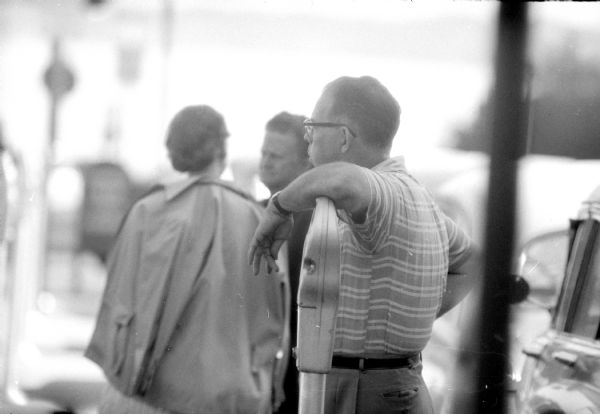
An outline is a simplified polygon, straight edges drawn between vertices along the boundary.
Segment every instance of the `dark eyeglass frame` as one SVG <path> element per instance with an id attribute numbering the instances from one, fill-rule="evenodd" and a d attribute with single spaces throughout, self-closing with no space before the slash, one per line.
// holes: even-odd
<path id="1" fill-rule="evenodd" d="M 312 138 L 314 127 L 323 127 L 336 128 L 343 127 L 347 129 L 353 137 L 357 136 L 355 132 L 346 124 L 342 123 L 322 122 L 317 122 L 307 119 L 303 123 L 305 130 L 306 135 Z"/>

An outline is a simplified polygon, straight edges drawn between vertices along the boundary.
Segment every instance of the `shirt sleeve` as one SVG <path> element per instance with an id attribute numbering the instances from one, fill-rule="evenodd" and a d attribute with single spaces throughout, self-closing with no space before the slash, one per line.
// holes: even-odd
<path id="1" fill-rule="evenodd" d="M 376 251 L 384 240 L 386 240 L 390 232 L 394 209 L 398 207 L 393 205 L 396 198 L 393 194 L 391 185 L 378 173 L 364 168 L 362 171 L 368 182 L 370 191 L 369 202 L 365 219 L 362 223 L 355 222 L 351 216 L 345 212 L 340 213 L 340 219 L 348 225 L 359 246 L 367 253 L 372 253 Z"/>
<path id="2" fill-rule="evenodd" d="M 451 219 L 447 216 L 445 216 L 449 247 L 449 273 L 454 273 L 458 272 L 458 268 L 468 260 L 472 253 L 472 244 L 470 239 L 466 232 L 461 228 Z"/>

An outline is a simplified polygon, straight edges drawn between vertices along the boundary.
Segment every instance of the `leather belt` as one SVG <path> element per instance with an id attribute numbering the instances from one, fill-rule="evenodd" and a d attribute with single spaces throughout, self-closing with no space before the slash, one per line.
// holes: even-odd
<path id="1" fill-rule="evenodd" d="M 337 356 L 333 356 L 332 361 L 332 367 L 337 368 L 361 370 L 391 369 L 409 367 L 414 360 L 414 357 L 396 358 L 385 359 L 371 358 L 361 358 Z"/>

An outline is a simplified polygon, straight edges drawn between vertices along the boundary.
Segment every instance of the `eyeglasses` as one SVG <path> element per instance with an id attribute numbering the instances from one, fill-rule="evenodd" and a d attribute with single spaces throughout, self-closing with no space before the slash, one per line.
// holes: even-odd
<path id="1" fill-rule="evenodd" d="M 306 119 L 303 123 L 305 130 L 307 136 L 312 139 L 314 132 L 314 127 L 321 127 L 336 128 L 343 127 L 347 129 L 353 137 L 357 136 L 355 132 L 347 125 L 343 123 L 321 122 L 315 122 L 310 119 Z"/>

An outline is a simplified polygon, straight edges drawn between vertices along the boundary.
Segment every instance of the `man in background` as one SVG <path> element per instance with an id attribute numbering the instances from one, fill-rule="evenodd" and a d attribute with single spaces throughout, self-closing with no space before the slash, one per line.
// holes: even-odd
<path id="1" fill-rule="evenodd" d="M 269 189 L 271 196 L 284 188 L 297 177 L 312 167 L 308 157 L 308 144 L 304 139 L 304 116 L 281 112 L 267 122 L 264 141 L 261 150 L 261 157 L 259 167 L 259 176 L 262 183 Z M 297 323 L 297 297 L 304 239 L 311 220 L 312 210 L 308 210 L 293 215 L 294 225 L 287 247 L 291 294 L 290 325 L 290 344 L 292 348 L 296 345 Z M 284 381 L 284 388 L 285 400 L 276 412 L 280 414 L 292 414 L 298 412 L 298 399 L 299 395 L 298 372 L 290 352 L 289 362 Z"/>

